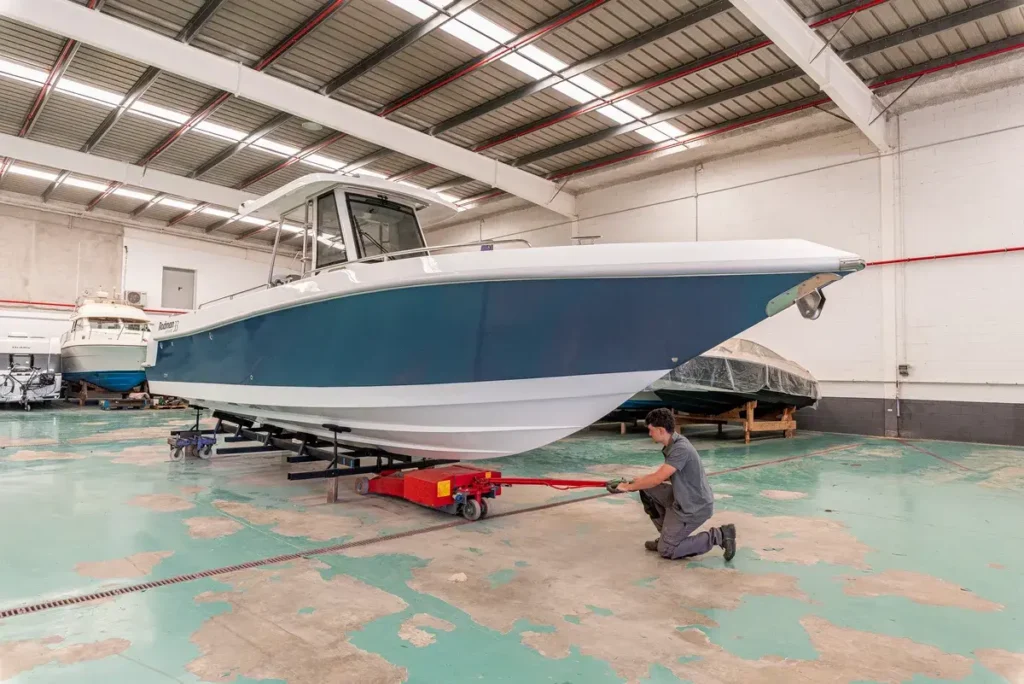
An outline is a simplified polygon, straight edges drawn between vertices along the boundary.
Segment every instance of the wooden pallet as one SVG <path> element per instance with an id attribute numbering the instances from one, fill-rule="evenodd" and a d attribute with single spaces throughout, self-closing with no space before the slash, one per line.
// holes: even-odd
<path id="1" fill-rule="evenodd" d="M 739 425 L 744 427 L 745 443 L 749 445 L 752 433 L 769 432 L 782 432 L 785 438 L 793 437 L 797 428 L 797 424 L 794 416 L 796 407 L 787 407 L 773 416 L 759 419 L 755 418 L 756 401 L 749 401 L 743 406 L 718 415 L 705 415 L 674 412 L 676 425 L 680 430 L 684 425 L 707 424 L 718 424 L 718 434 L 721 436 L 724 424 Z"/>

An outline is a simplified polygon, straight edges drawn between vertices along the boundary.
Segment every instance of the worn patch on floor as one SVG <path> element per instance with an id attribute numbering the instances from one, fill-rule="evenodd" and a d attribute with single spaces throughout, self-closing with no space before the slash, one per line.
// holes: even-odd
<path id="1" fill-rule="evenodd" d="M 195 504 L 175 494 L 163 493 L 158 494 L 140 495 L 132 498 L 129 502 L 129 505 L 137 506 L 149 509 L 156 512 L 171 512 L 187 510 L 195 507 Z"/>
<path id="2" fill-rule="evenodd" d="M 169 452 L 166 446 L 134 446 L 126 448 L 119 452 L 105 454 L 113 457 L 111 462 L 121 464 L 126 464 L 138 466 L 153 466 L 170 463 Z"/>
<path id="3" fill-rule="evenodd" d="M 72 439 L 68 442 L 78 444 L 85 443 L 122 441 L 131 440 L 153 439 L 168 438 L 173 422 L 160 426 L 120 428 L 112 430 L 98 430 L 92 434 Z"/>
<path id="4" fill-rule="evenodd" d="M 397 634 L 400 638 L 418 648 L 426 647 L 436 641 L 435 635 L 420 628 L 427 627 L 448 632 L 453 631 L 455 626 L 447 621 L 425 613 L 418 613 L 402 623 Z"/>
<path id="5" fill-rule="evenodd" d="M 1005 678 L 1009 684 L 1018 684 L 1024 681 L 1024 653 L 1017 653 L 999 649 L 982 649 L 974 653 L 983 666 Z"/>
<path id="6" fill-rule="evenodd" d="M 19 674 L 50 663 L 59 663 L 65 665 L 100 659 L 121 653 L 130 647 L 131 643 L 124 639 L 112 638 L 97 642 L 62 645 L 63 637 L 53 636 L 42 639 L 0 643 L 0 681 L 8 680 Z"/>
<path id="7" fill-rule="evenodd" d="M 839 627 L 817 616 L 807 616 L 800 620 L 819 656 L 816 660 L 783 659 L 776 656 L 750 660 L 741 658 L 712 643 L 704 632 L 694 629 L 684 631 L 681 636 L 689 653 L 698 658 L 668 665 L 678 676 L 698 684 L 720 684 L 724 681 L 743 682 L 747 684 L 766 684 L 778 682 L 852 682 L 869 681 L 887 684 L 899 684 L 920 676 L 942 679 L 958 680 L 970 675 L 973 662 L 964 656 L 946 653 L 932 646 L 918 643 L 906 638 L 893 637 Z"/>
<path id="8" fill-rule="evenodd" d="M 193 538 L 204 539 L 221 538 L 235 533 L 243 528 L 243 525 L 237 521 L 222 517 L 196 517 L 189 518 L 184 521 L 189 530 L 189 535 Z"/>
<path id="9" fill-rule="evenodd" d="M 1003 610 L 1004 605 L 984 599 L 957 585 L 932 576 L 916 572 L 897 570 L 887 570 L 878 574 L 851 576 L 845 578 L 844 592 L 849 595 L 873 597 L 894 595 L 904 597 L 916 603 L 930 605 L 959 608 L 984 612 Z"/>
<path id="10" fill-rule="evenodd" d="M 154 567 L 164 559 L 173 555 L 174 551 L 154 551 L 137 553 L 124 558 L 104 561 L 81 562 L 75 565 L 75 571 L 81 575 L 98 579 L 131 578 L 140 577 L 150 574 Z"/>
<path id="11" fill-rule="evenodd" d="M 507 634 L 522 619 L 534 625 L 553 625 L 551 631 L 524 630 L 521 641 L 549 657 L 566 657 L 574 645 L 583 654 L 607 661 L 624 678 L 641 678 L 652 661 L 671 663 L 679 656 L 679 625 L 713 626 L 716 622 L 701 611 L 735 609 L 746 595 L 776 596 L 807 601 L 794 576 L 770 573 L 751 574 L 725 568 L 687 567 L 686 563 L 666 561 L 644 550 L 641 541 L 650 536 L 651 525 L 638 504 L 632 510 L 608 508 L 597 501 L 585 501 L 524 518 L 500 520 L 502 534 L 481 534 L 471 526 L 434 531 L 416 553 L 431 562 L 413 570 L 412 589 L 435 596 L 469 614 L 477 623 Z M 395 540 L 346 551 L 347 555 L 362 556 L 405 552 L 408 541 Z M 515 570 L 505 583 L 493 587 L 492 579 L 497 572 Z M 564 534 L 585 523 L 592 525 L 594 533 Z M 529 566 L 516 565 L 525 549 L 529 550 Z M 623 539 L 637 540 L 633 546 L 621 547 Z M 450 581 L 457 574 L 463 574 L 467 581 Z M 652 587 L 660 599 L 651 602 Z"/>
<path id="12" fill-rule="evenodd" d="M 319 684 L 336 681 L 369 682 L 402 682 L 406 671 L 391 664 L 379 656 L 359 649 L 348 641 L 349 633 L 376 619 L 402 611 L 408 606 L 402 599 L 340 573 L 326 581 L 318 570 L 327 566 L 318 561 L 303 559 L 284 567 L 264 568 L 235 572 L 218 579 L 232 587 L 231 591 L 203 593 L 195 598 L 198 603 L 228 602 L 232 609 L 208 620 L 191 638 L 201 655 L 187 665 L 188 671 L 205 681 L 230 682 L 239 677 L 286 680 L 291 684 Z M 299 612 L 305 608 L 314 608 L 313 612 Z"/>
<path id="13" fill-rule="evenodd" d="M 35 438 L 18 438 L 0 437 L 0 448 L 24 447 L 35 446 L 47 446 L 57 444 L 57 440 L 49 437 Z"/>
<path id="14" fill-rule="evenodd" d="M 1021 489 L 1024 485 L 1024 466 L 1010 466 L 1002 468 L 991 473 L 987 479 L 980 483 L 983 487 L 999 489 Z"/>
<path id="15" fill-rule="evenodd" d="M 707 525 L 716 526 L 731 523 L 737 526 L 737 542 L 740 549 L 748 548 L 757 556 L 765 560 L 810 565 L 821 563 L 867 568 L 865 557 L 872 549 L 855 538 L 842 522 L 827 519 L 790 516 L 774 516 L 760 517 L 738 511 L 722 511 L 714 515 Z"/>
<path id="16" fill-rule="evenodd" d="M 349 536 L 358 531 L 362 524 L 357 518 L 326 513 L 319 513 L 289 510 L 262 508 L 241 502 L 225 501 L 215 501 L 214 506 L 229 515 L 244 519 L 255 525 L 274 525 L 271 531 L 285 536 L 306 538 L 318 541 L 326 541 Z"/>
<path id="17" fill-rule="evenodd" d="M 6 460 L 25 462 L 32 461 L 55 460 L 77 460 L 86 458 L 84 454 L 69 452 L 43 451 L 20 450 L 9 456 Z"/>
<path id="18" fill-rule="evenodd" d="M 794 500 L 806 498 L 807 494 L 803 492 L 780 490 L 761 490 L 760 495 L 764 497 L 775 500 Z"/>

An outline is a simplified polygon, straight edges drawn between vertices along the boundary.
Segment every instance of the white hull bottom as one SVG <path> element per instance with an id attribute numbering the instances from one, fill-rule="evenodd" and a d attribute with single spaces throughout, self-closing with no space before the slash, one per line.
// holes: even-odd
<path id="1" fill-rule="evenodd" d="M 352 432 L 339 435 L 339 441 L 355 446 L 373 446 L 398 454 L 424 458 L 487 459 L 520 453 L 552 443 L 593 423 L 619 406 L 623 401 L 667 373 L 668 369 L 652 371 L 458 384 L 344 388 L 279 387 L 169 382 L 150 379 L 150 389 L 154 393 L 181 397 L 202 406 L 252 418 L 270 424 L 331 438 L 332 433 L 321 426 L 327 422 L 350 428 Z"/>

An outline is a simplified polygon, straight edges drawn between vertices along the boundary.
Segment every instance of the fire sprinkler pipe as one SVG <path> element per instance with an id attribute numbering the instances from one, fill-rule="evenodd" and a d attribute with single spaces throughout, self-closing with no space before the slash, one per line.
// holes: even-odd
<path id="1" fill-rule="evenodd" d="M 76 308 L 76 304 L 52 302 L 23 300 L 0 299 L 0 306 L 5 305 L 11 305 L 33 307 L 42 307 L 68 309 L 72 309 Z M 165 314 L 173 315 L 178 314 L 187 313 L 187 310 L 171 309 L 144 308 L 143 311 L 148 313 Z"/>
<path id="2" fill-rule="evenodd" d="M 1015 246 L 1013 247 L 1007 247 L 991 249 L 960 252 L 938 254 L 934 255 L 921 256 L 875 261 L 865 263 L 868 267 L 900 264 L 924 261 L 930 261 L 997 254 L 1001 254 L 1024 251 L 1024 246 Z"/>

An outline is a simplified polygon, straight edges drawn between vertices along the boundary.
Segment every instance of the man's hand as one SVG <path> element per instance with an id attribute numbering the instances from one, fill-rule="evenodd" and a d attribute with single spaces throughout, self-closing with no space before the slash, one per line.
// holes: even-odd
<path id="1" fill-rule="evenodd" d="M 623 493 L 632 491 L 629 487 L 629 483 L 621 479 L 614 479 L 616 480 L 611 480 L 606 483 L 606 487 L 610 493 Z"/>

